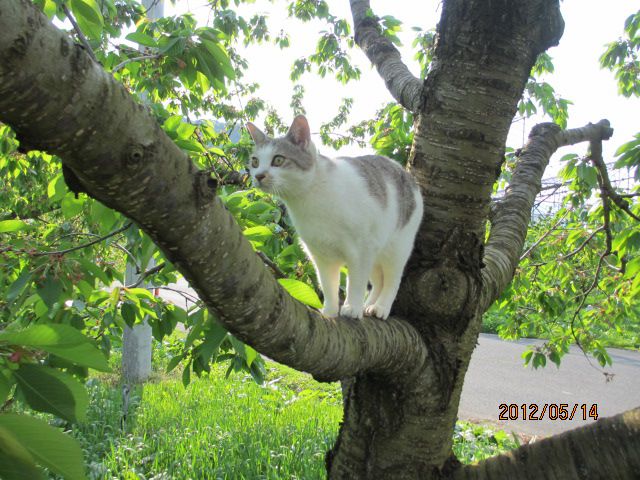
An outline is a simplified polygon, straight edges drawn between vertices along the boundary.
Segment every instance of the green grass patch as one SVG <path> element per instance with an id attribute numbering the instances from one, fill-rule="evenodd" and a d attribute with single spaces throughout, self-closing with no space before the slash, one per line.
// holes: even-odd
<path id="1" fill-rule="evenodd" d="M 214 365 L 211 374 L 202 378 L 195 378 L 187 388 L 182 385 L 179 372 L 168 375 L 156 371 L 151 381 L 133 390 L 129 396 L 129 407 L 124 418 L 122 390 L 117 373 L 102 374 L 89 380 L 90 403 L 87 422 L 74 426 L 72 432 L 81 444 L 90 479 L 160 480 L 201 479 L 321 479 L 326 477 L 324 462 L 325 453 L 334 443 L 342 416 L 341 390 L 338 383 L 327 384 L 315 382 L 311 376 L 268 361 L 268 374 L 264 386 L 257 385 L 249 376 L 233 375 L 225 379 L 226 365 Z M 473 463 L 517 446 L 517 442 L 506 433 L 459 421 L 454 432 L 454 452 L 463 463 Z M 38 414 L 51 420 L 53 424 L 62 425 L 50 415 Z"/>
<path id="2" fill-rule="evenodd" d="M 264 386 L 256 385 L 251 378 L 231 377 L 226 381 L 221 367 L 210 376 L 194 380 L 186 390 L 178 379 L 170 378 L 147 384 L 132 392 L 128 417 L 122 422 L 122 398 L 120 390 L 98 381 L 90 385 L 91 403 L 88 422 L 74 430 L 84 450 L 91 478 L 120 478 L 129 479 L 150 478 L 185 479 L 189 478 L 240 479 L 324 478 L 324 455 L 335 439 L 342 413 L 337 386 L 309 389 L 310 380 L 288 375 L 286 384 L 278 370 L 274 370 L 275 378 L 270 378 Z"/>

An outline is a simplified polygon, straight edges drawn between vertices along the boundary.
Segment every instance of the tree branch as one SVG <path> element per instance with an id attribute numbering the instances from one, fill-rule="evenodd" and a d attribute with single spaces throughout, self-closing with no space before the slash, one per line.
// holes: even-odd
<path id="1" fill-rule="evenodd" d="M 400 54 L 391 41 L 380 33 L 379 26 L 375 17 L 370 16 L 370 0 L 350 0 L 351 9 L 354 23 L 355 41 L 375 66 L 391 94 L 399 103 L 412 112 L 416 112 L 421 104 L 421 96 L 423 88 L 423 82 L 412 74 L 402 60 Z"/>
<path id="2" fill-rule="evenodd" d="M 581 478 L 602 479 L 607 478 L 634 479 L 640 470 L 640 407 L 615 416 L 601 419 L 594 423 L 525 445 L 517 449 L 472 465 L 465 466 L 456 471 L 451 477 L 456 480 L 486 478 L 506 479 L 525 478 L 550 478 L 577 479 Z"/>
<path id="3" fill-rule="evenodd" d="M 623 198 L 624 196 L 617 193 L 611 184 L 608 174 L 606 166 L 602 157 L 602 146 L 601 141 L 590 141 L 590 149 L 589 158 L 598 172 L 598 179 L 600 187 L 603 192 L 615 205 L 636 221 L 640 221 L 640 217 L 634 214 L 630 209 L 629 202 Z"/>
<path id="4" fill-rule="evenodd" d="M 481 303 L 481 311 L 485 311 L 500 294 L 512 279 L 520 258 L 530 221 L 532 207 L 541 188 L 541 178 L 551 156 L 559 147 L 587 141 L 609 139 L 613 132 L 606 119 L 577 129 L 561 130 L 557 125 L 548 123 L 538 125 L 532 129 L 528 142 L 521 154 L 511 181 L 506 190 L 505 197 L 497 206 L 493 216 L 490 235 L 485 247 L 484 262 L 486 267 L 483 271 L 483 289 Z"/>
<path id="5" fill-rule="evenodd" d="M 569 212 L 568 209 L 556 222 L 553 226 L 538 239 L 529 249 L 520 256 L 520 261 L 526 258 L 557 228 L 564 219 Z"/>
<path id="6" fill-rule="evenodd" d="M 117 71 L 125 66 L 130 63 L 137 61 L 151 59 L 156 59 L 161 57 L 163 55 L 159 54 L 153 54 L 151 55 L 145 55 L 129 58 L 125 60 L 113 67 L 111 71 L 112 74 L 117 72 Z"/>
<path id="7" fill-rule="evenodd" d="M 147 109 L 137 104 L 128 92 L 64 34 L 54 27 L 29 0 L 0 0 L 0 120 L 13 128 L 22 144 L 56 154 L 76 173 L 91 196 L 132 218 L 148 234 L 189 282 L 218 321 L 237 337 L 271 358 L 326 381 L 372 372 L 393 379 L 405 379 L 424 374 L 428 351 L 420 335 L 407 321 L 396 319 L 384 321 L 372 318 L 360 320 L 330 319 L 294 300 L 278 283 L 255 253 L 231 215 L 216 194 L 216 182 L 207 174 L 203 175 L 162 130 Z"/>
<path id="8" fill-rule="evenodd" d="M 62 250 L 53 251 L 37 252 L 33 254 L 33 256 L 56 255 L 61 255 L 85 248 L 92 245 L 99 243 L 111 237 L 123 232 L 133 225 L 130 221 L 123 226 L 109 233 L 99 237 L 87 243 L 66 249 Z"/>
<path id="9" fill-rule="evenodd" d="M 165 262 L 161 262 L 161 263 L 141 273 L 139 279 L 134 283 L 130 285 L 125 286 L 125 288 L 136 288 L 145 281 L 145 279 L 159 272 L 164 268 L 166 264 Z"/>

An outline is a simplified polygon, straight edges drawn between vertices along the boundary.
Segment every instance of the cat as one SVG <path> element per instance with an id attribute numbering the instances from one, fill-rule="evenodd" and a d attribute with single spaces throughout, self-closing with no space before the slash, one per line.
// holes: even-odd
<path id="1" fill-rule="evenodd" d="M 285 204 L 305 250 L 314 264 L 324 297 L 322 312 L 327 317 L 341 316 L 361 319 L 365 315 L 387 319 L 398 290 L 404 268 L 412 250 L 415 236 L 421 221 L 423 210 L 422 196 L 414 178 L 398 164 L 389 158 L 373 155 L 366 156 L 329 158 L 318 153 L 310 137 L 310 128 L 306 118 L 300 114 L 293 121 L 286 135 L 281 138 L 270 138 L 251 122 L 246 126 L 256 146 L 250 159 L 249 170 L 255 186 L 280 198 Z M 340 309 L 339 302 L 340 269 L 345 263 L 348 269 L 346 300 Z M 365 304 L 368 282 L 372 285 Z"/>

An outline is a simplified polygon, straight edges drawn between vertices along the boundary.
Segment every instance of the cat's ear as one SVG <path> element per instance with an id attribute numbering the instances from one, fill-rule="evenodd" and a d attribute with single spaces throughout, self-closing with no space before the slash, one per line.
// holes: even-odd
<path id="1" fill-rule="evenodd" d="M 308 122 L 305 116 L 299 115 L 294 118 L 286 137 L 290 142 L 304 149 L 308 148 L 311 142 L 310 135 L 310 130 Z"/>
<path id="2" fill-rule="evenodd" d="M 246 126 L 254 142 L 257 146 L 261 145 L 265 143 L 267 138 L 266 136 L 257 126 L 250 122 L 247 122 Z"/>

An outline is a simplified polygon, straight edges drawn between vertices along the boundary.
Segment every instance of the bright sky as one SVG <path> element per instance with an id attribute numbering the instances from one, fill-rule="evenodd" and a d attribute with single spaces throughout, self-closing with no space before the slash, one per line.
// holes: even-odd
<path id="1" fill-rule="evenodd" d="M 598 58 L 604 50 L 604 45 L 622 36 L 624 21 L 634 11 L 633 2 L 622 0 L 614 0 L 604 3 L 600 0 L 564 0 L 561 7 L 566 26 L 560 45 L 549 50 L 555 65 L 555 73 L 545 78 L 561 96 L 572 101 L 569 112 L 569 128 L 578 127 L 605 118 L 609 119 L 615 131 L 614 136 L 604 147 L 605 161 L 611 161 L 616 148 L 640 130 L 640 100 L 623 98 L 617 95 L 617 86 L 612 73 L 599 67 Z M 295 59 L 313 53 L 318 37 L 317 32 L 324 27 L 320 22 L 303 23 L 287 17 L 285 1 L 257 0 L 255 4 L 242 7 L 244 12 L 268 13 L 268 24 L 273 37 L 282 29 L 289 32 L 291 47 L 282 50 L 270 44 L 254 45 L 241 52 L 249 61 L 250 68 L 246 77 L 261 84 L 258 95 L 276 108 L 287 122 L 293 117 L 289 105 L 294 83 L 289 78 L 292 63 Z M 361 68 L 362 76 L 360 81 L 342 85 L 329 76 L 322 79 L 312 74 L 305 74 L 300 80 L 306 91 L 303 103 L 313 131 L 317 132 L 321 123 L 330 119 L 337 113 L 341 98 L 350 96 L 354 101 L 351 119 L 355 122 L 372 116 L 380 106 L 391 98 L 384 84 L 361 51 L 356 48 L 352 53 L 352 58 Z M 434 27 L 440 15 L 439 1 L 431 0 L 372 0 L 372 9 L 379 16 L 391 14 L 403 22 L 402 51 L 404 60 L 415 74 L 419 74 L 419 67 L 413 56 L 411 27 L 419 26 L 425 29 Z M 549 120 L 538 117 L 514 123 L 508 142 L 509 146 L 520 147 L 530 128 L 537 123 Z M 203 0 L 179 0 L 176 7 L 167 6 L 167 14 L 190 9 L 206 22 L 207 10 L 201 7 Z M 329 2 L 333 14 L 351 20 L 348 0 L 334 0 Z M 552 175 L 559 169 L 558 158 L 569 151 L 585 152 L 586 146 L 561 150 L 554 158 L 546 176 Z M 341 154 L 352 154 L 358 151 L 357 147 L 344 147 Z M 328 154 L 329 147 L 321 147 Z"/>

